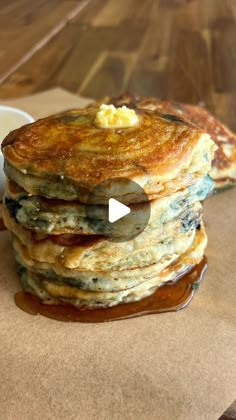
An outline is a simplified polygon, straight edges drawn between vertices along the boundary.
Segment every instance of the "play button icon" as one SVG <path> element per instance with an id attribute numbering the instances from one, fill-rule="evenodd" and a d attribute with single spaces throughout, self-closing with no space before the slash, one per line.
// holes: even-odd
<path id="1" fill-rule="evenodd" d="M 143 188 L 135 182 L 125 178 L 112 178 L 95 186 L 89 195 L 86 207 L 85 223 L 89 225 L 89 234 L 93 234 L 102 236 L 113 242 L 125 242 L 135 238 L 145 229 L 148 224 L 150 216 L 150 202 L 148 197 Z"/>
<path id="2" fill-rule="evenodd" d="M 129 207 L 123 204 L 117 200 L 113 198 L 110 198 L 109 201 L 109 216 L 108 218 L 110 223 L 113 223 L 119 220 L 129 214 L 131 210 L 130 209 Z"/>

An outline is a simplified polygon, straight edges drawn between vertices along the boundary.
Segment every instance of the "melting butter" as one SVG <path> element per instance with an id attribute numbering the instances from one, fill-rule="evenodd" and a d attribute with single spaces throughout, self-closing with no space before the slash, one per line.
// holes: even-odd
<path id="1" fill-rule="evenodd" d="M 102 104 L 99 110 L 96 115 L 95 123 L 98 127 L 105 128 L 127 128 L 135 126 L 139 120 L 137 115 L 133 109 L 130 109 L 124 106 L 117 108 L 113 105 Z"/>

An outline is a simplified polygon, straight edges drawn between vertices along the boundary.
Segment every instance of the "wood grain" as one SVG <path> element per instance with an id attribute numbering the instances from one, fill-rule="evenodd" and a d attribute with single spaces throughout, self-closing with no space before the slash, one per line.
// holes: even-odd
<path id="1" fill-rule="evenodd" d="M 52 1 L 36 0 L 33 5 L 29 0 L 15 0 L 10 2 L 0 1 L 3 6 L 0 14 L 1 32 L 3 36 L 0 40 L 0 80 L 3 76 L 0 86 L 0 96 L 4 98 L 20 96 L 59 85 L 71 91 L 85 96 L 97 98 L 107 94 L 115 95 L 125 90 L 130 90 L 143 95 L 152 95 L 192 103 L 204 104 L 226 123 L 236 130 L 236 120 L 235 116 L 236 96 L 236 0 L 118 0 L 91 0 L 85 8 L 67 21 L 66 17 L 79 5 L 77 0 Z M 43 35 L 50 33 L 62 21 L 66 23 L 38 49 L 33 50 Z M 19 60 L 30 52 L 24 63 Z M 8 71 L 10 76 L 4 77 Z"/>
<path id="2" fill-rule="evenodd" d="M 18 0 L 10 3 L 11 7 L 7 7 L 7 1 L 3 2 L 3 6 L 0 13 L 0 25 L 1 29 L 0 48 L 0 81 L 3 82 L 13 71 L 18 69 L 19 65 L 25 61 L 28 61 L 35 52 L 42 47 L 65 26 L 68 21 L 77 15 L 83 2 L 76 0 L 68 0 L 64 1 L 56 0 L 37 0 L 33 2 L 30 0 Z"/>

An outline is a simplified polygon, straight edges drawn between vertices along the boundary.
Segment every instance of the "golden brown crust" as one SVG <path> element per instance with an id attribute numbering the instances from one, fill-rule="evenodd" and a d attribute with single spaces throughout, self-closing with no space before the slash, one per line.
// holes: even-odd
<path id="1" fill-rule="evenodd" d="M 110 178 L 121 177 L 133 179 L 137 176 L 143 176 L 144 171 L 161 176 L 180 167 L 196 145 L 203 132 L 181 121 L 171 121 L 163 116 L 147 110 L 137 110 L 140 120 L 139 126 L 126 129 L 104 129 L 98 128 L 93 124 L 97 108 L 89 108 L 82 110 L 74 110 L 43 119 L 18 129 L 10 133 L 3 142 L 2 148 L 5 159 L 15 168 L 25 173 L 34 175 L 38 177 L 44 177 L 66 179 L 75 184 L 86 187 L 93 186 Z"/>
<path id="2" fill-rule="evenodd" d="M 206 131 L 218 146 L 212 165 L 212 177 L 215 181 L 216 187 L 219 188 L 226 185 L 231 185 L 236 182 L 236 136 L 230 129 L 220 122 L 207 110 L 199 106 L 185 104 L 172 101 L 162 101 L 155 98 L 151 98 L 141 97 L 129 94 L 125 94 L 115 98 L 107 97 L 98 102 L 112 103 L 116 106 L 125 105 L 132 108 L 137 108 L 155 110 L 161 113 L 173 115 L 181 118 L 187 122 L 196 126 Z M 229 151 L 227 154 L 227 147 Z"/>

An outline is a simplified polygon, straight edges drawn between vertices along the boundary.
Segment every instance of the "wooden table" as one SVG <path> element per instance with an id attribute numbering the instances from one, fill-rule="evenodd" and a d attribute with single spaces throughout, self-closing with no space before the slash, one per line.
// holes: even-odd
<path id="1" fill-rule="evenodd" d="M 236 130 L 236 0 L 36 0 L 0 0 L 0 24 L 1 28 L 0 51 L 0 97 L 5 98 L 25 95 L 59 85 L 75 93 L 96 98 L 106 94 L 118 94 L 127 89 L 140 94 L 204 104 L 232 128 Z"/>

